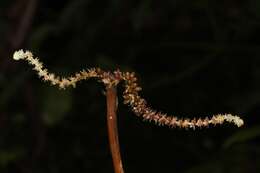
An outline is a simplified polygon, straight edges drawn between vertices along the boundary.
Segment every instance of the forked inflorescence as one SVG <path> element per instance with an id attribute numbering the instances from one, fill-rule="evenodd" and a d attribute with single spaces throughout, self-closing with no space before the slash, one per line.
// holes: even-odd
<path id="1" fill-rule="evenodd" d="M 139 95 L 139 91 L 141 91 L 141 87 L 137 84 L 137 78 L 134 73 L 126 72 L 122 72 L 119 70 L 113 71 L 115 72 L 104 71 L 99 68 L 93 68 L 81 71 L 67 78 L 58 76 L 50 72 L 43 67 L 43 63 L 40 62 L 38 58 L 34 58 L 32 52 L 28 51 L 19 50 L 14 53 L 13 58 L 14 60 L 18 60 L 22 59 L 26 61 L 33 66 L 33 70 L 37 72 L 40 78 L 51 83 L 51 85 L 57 85 L 59 88 L 64 89 L 71 86 L 76 88 L 76 83 L 82 80 L 86 80 L 91 78 L 95 78 L 99 81 L 105 84 L 106 87 L 113 87 L 117 86 L 120 82 L 124 82 L 125 89 L 123 93 L 124 103 L 129 105 L 134 113 L 138 116 L 143 118 L 144 120 L 151 121 L 159 125 L 165 125 L 171 127 L 189 128 L 194 129 L 197 127 L 206 127 L 211 124 L 215 125 L 222 124 L 226 121 L 226 122 L 233 123 L 239 127 L 244 124 L 243 120 L 239 116 L 235 116 L 230 114 L 222 114 L 214 115 L 210 118 L 198 119 L 191 119 L 179 118 L 159 112 L 149 107 L 146 101 Z"/>

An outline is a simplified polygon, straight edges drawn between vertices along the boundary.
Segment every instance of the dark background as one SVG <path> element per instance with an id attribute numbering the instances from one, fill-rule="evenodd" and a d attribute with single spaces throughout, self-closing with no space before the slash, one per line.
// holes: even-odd
<path id="1" fill-rule="evenodd" d="M 164 173 L 168 172 L 183 173 L 260 173 L 260 52 L 260 1 L 256 0 L 220 0 L 216 1 L 202 0 L 167 0 L 161 1 L 147 0 L 0 0 L 0 173 L 78 173 L 93 172 L 108 173 L 113 172 L 112 162 L 108 145 L 106 126 L 106 106 L 103 86 L 94 80 L 81 82 L 76 89 L 61 90 L 39 80 L 37 76 L 25 62 L 16 62 L 12 60 L 13 51 L 21 48 L 30 50 L 41 59 L 51 71 L 65 76 L 85 68 L 98 67 L 109 70 L 135 71 L 143 90 L 141 94 L 151 106 L 163 112 L 172 113 L 179 117 L 204 117 L 219 113 L 229 113 L 241 115 L 246 124 L 240 129 L 231 124 L 195 130 L 173 129 L 162 127 L 143 121 L 132 113 L 128 106 L 122 104 L 122 86 L 119 87 L 119 130 L 122 156 L 126 173 Z"/>

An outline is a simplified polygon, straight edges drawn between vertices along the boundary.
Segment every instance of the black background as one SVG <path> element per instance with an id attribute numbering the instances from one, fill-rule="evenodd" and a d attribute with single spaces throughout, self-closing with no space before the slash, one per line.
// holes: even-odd
<path id="1" fill-rule="evenodd" d="M 12 61 L 13 51 L 21 48 L 30 50 L 43 61 L 50 71 L 67 76 L 84 68 L 98 67 L 107 70 L 135 71 L 143 90 L 141 94 L 151 106 L 160 111 L 186 118 L 210 116 L 219 113 L 230 113 L 240 115 L 246 123 L 241 129 L 231 124 L 194 130 L 176 129 L 160 127 L 136 117 L 127 106 L 122 104 L 122 86 L 118 87 L 119 103 L 118 117 L 121 152 L 126 173 L 160 172 L 197 173 L 256 173 L 260 171 L 260 147 L 259 143 L 260 129 L 259 123 L 260 103 L 260 2 L 256 0 L 243 1 L 227 0 L 210 1 L 206 0 L 166 0 L 162 1 L 142 0 L 55 0 L 1 0 L 0 5 L 0 148 L 0 173 L 30 173 L 113 172 L 112 162 L 109 150 L 106 127 L 106 106 L 103 86 L 94 80 L 85 81 L 78 84 L 76 89 L 61 90 L 39 80 L 37 76 L 26 63 Z"/>

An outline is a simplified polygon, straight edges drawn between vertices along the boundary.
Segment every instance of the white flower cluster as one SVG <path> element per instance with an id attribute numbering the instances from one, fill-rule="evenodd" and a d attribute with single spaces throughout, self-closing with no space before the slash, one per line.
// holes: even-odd
<path id="1" fill-rule="evenodd" d="M 25 52 L 21 49 L 21 50 L 15 52 L 13 56 L 13 59 L 16 60 L 25 59 L 27 56 Z"/>

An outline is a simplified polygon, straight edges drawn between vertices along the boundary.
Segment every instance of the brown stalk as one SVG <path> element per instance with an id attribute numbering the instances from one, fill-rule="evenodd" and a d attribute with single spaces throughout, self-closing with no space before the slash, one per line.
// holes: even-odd
<path id="1" fill-rule="evenodd" d="M 114 168 L 115 173 L 124 173 L 121 157 L 120 153 L 120 149 L 118 137 L 117 120 L 117 113 L 116 115 L 117 109 L 117 91 L 115 86 L 107 86 L 106 90 L 107 106 L 107 119 L 108 133 L 110 148 L 111 151 Z"/>

